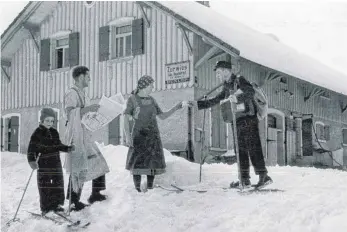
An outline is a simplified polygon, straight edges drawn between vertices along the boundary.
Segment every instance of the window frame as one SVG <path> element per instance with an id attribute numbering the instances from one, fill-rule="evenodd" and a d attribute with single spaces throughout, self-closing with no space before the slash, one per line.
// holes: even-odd
<path id="1" fill-rule="evenodd" d="M 343 137 L 344 134 L 343 133 L 345 129 L 347 132 L 347 127 L 343 127 L 342 130 L 342 145 L 345 147 L 347 147 L 347 143 L 344 143 L 344 135 Z M 347 141 L 347 138 L 346 139 Z"/>
<path id="2" fill-rule="evenodd" d="M 320 142 L 326 143 L 327 141 L 325 135 L 325 131 L 324 129 L 326 125 L 322 122 L 320 121 L 316 121 L 314 125 L 315 125 L 315 131 L 317 135 L 319 143 Z M 321 134 L 318 134 L 317 125 L 321 125 L 323 128 L 323 135 L 324 139 L 321 139 L 319 135 Z M 329 129 L 330 131 L 330 128 Z"/>
<path id="3" fill-rule="evenodd" d="M 49 37 L 50 41 L 50 63 L 51 63 L 49 72 L 50 71 L 56 71 L 65 70 L 70 68 L 70 64 L 64 67 L 66 55 L 67 55 L 69 56 L 69 52 L 66 54 L 65 53 L 65 48 L 68 48 L 70 51 L 70 37 L 69 37 L 72 32 L 71 30 L 66 30 L 64 31 L 59 31 L 55 33 Z M 68 41 L 68 45 L 61 46 L 58 48 L 63 48 L 63 67 L 59 68 L 57 68 L 56 61 L 57 63 L 56 54 L 57 47 L 56 45 L 58 40 L 62 40 L 63 39 L 67 39 Z"/>
<path id="4" fill-rule="evenodd" d="M 132 53 L 132 42 L 133 38 L 132 25 L 133 20 L 135 20 L 135 17 L 122 17 L 111 21 L 108 24 L 110 32 L 109 35 L 109 58 L 108 60 L 112 62 L 113 61 L 123 60 L 126 59 L 133 58 L 134 56 Z M 124 38 L 123 43 L 123 56 L 117 57 L 113 55 L 113 46 L 117 46 L 116 41 L 117 38 Z M 131 31 L 126 33 L 119 34 L 119 35 L 115 34 L 118 27 L 129 26 L 131 27 Z M 125 55 L 126 53 L 126 37 L 130 35 L 131 37 L 130 46 L 130 55 Z M 112 40 L 115 39 L 114 41 Z"/>
<path id="5" fill-rule="evenodd" d="M 65 60 L 66 62 L 66 55 L 69 56 L 69 53 L 66 54 L 66 48 L 69 49 L 70 49 L 69 38 L 68 34 L 67 36 L 63 36 L 58 38 L 51 39 L 51 52 L 50 50 L 51 58 L 51 70 L 57 70 L 69 68 L 69 64 L 66 65 Z M 63 49 L 62 67 L 58 67 L 57 62 L 57 50 L 59 49 Z M 69 44 L 61 46 L 57 46 L 57 42 L 60 40 L 64 40 L 62 39 L 67 39 Z"/>

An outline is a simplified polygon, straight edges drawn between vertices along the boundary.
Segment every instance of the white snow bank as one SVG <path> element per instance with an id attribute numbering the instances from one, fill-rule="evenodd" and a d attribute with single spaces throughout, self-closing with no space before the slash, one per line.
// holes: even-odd
<path id="1" fill-rule="evenodd" d="M 236 156 L 236 155 L 234 151 L 235 150 L 229 150 L 225 153 L 221 155 L 225 157 L 229 157 Z"/>
<path id="2" fill-rule="evenodd" d="M 199 176 L 199 165 L 190 163 L 165 151 L 165 156 L 167 164 L 167 172 L 156 178 L 155 184 L 162 184 L 169 188 L 171 183 L 191 188 L 208 189 L 207 193 L 201 194 L 188 191 L 178 194 L 157 188 L 144 193 L 137 193 L 134 189 L 131 174 L 124 169 L 127 151 L 125 146 L 99 145 L 110 167 L 110 173 L 106 175 L 107 189 L 103 192 L 108 195 L 107 201 L 95 203 L 81 212 L 72 212 L 70 217 L 93 223 L 85 231 L 111 232 L 116 231 L 136 231 L 147 232 L 158 231 L 162 232 L 171 231 L 251 232 L 255 231 L 278 232 L 295 232 L 299 231 L 312 232 L 332 231 L 337 232 L 345 232 L 346 226 L 347 204 L 347 173 L 336 170 L 323 170 L 312 168 L 286 167 L 269 167 L 269 173 L 275 182 L 267 188 L 286 190 L 285 192 L 263 193 L 242 196 L 232 190 L 225 191 L 221 188 L 228 186 L 231 181 L 237 179 L 236 165 L 226 165 L 220 164 L 204 165 L 202 183 L 198 184 Z M 24 231 L 28 232 L 67 231 L 65 227 L 56 225 L 49 221 L 33 219 L 25 210 L 39 212 L 38 194 L 35 173 L 29 186 L 18 215 L 21 220 L 10 227 L 6 227 L 5 223 L 13 217 L 29 175 L 31 171 L 27 163 L 26 156 L 14 153 L 1 153 L 2 166 L 1 205 L 1 223 L 2 231 Z M 81 200 L 85 203 L 91 192 L 91 182 L 87 182 L 83 190 Z M 258 181 L 251 168 L 252 182 Z M 65 173 L 65 190 L 67 186 L 68 177 Z M 68 206 L 67 200 L 64 207 Z"/>

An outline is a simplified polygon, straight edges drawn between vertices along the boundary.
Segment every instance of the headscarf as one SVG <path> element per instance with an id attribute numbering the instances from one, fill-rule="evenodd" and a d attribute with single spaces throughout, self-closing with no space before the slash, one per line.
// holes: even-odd
<path id="1" fill-rule="evenodd" d="M 139 79 L 137 83 L 137 88 L 131 92 L 133 93 L 131 94 L 137 94 L 139 90 L 143 89 L 147 87 L 151 84 L 154 83 L 154 79 L 150 76 L 149 75 L 145 75 L 143 76 Z"/>

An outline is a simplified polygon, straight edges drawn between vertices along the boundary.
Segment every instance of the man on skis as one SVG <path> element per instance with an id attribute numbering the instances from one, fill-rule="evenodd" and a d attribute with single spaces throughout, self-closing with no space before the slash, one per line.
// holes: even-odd
<path id="1" fill-rule="evenodd" d="M 255 91 L 251 83 L 242 76 L 238 75 L 240 68 L 237 66 L 225 61 L 218 61 L 214 69 L 216 73 L 216 77 L 223 81 L 223 90 L 214 98 L 190 102 L 198 107 L 198 110 L 210 108 L 224 100 L 228 99 L 240 106 L 241 110 L 232 109 L 235 113 L 239 151 L 240 172 L 241 176 L 242 186 L 247 188 L 251 186 L 249 171 L 250 171 L 249 159 L 250 159 L 257 175 L 259 175 L 259 181 L 255 187 L 259 188 L 272 183 L 272 179 L 268 176 L 263 154 L 262 149 L 258 126 L 259 120 L 257 116 L 257 110 L 254 99 Z M 230 184 L 231 189 L 241 187 L 239 180 Z"/>

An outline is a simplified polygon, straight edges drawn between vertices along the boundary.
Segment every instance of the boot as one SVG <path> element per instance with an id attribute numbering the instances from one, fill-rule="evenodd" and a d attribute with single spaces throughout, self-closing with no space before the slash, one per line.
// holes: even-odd
<path id="1" fill-rule="evenodd" d="M 148 175 L 147 178 L 147 189 L 153 189 L 154 181 L 154 176 Z"/>
<path id="2" fill-rule="evenodd" d="M 249 179 L 244 179 L 243 181 L 242 179 L 243 185 L 244 188 L 248 188 L 251 187 L 251 183 Z M 241 186 L 240 187 L 240 182 L 238 181 L 234 182 L 233 181 L 230 185 L 230 188 L 240 188 Z"/>
<path id="3" fill-rule="evenodd" d="M 60 206 L 58 206 L 52 211 L 57 212 L 63 212 L 64 210 L 65 209 Z"/>
<path id="4" fill-rule="evenodd" d="M 260 174 L 259 177 L 259 181 L 255 186 L 255 188 L 261 188 L 265 187 L 265 186 L 270 184 L 273 183 L 272 179 L 266 174 Z"/>
<path id="5" fill-rule="evenodd" d="M 83 203 L 79 201 L 77 202 L 75 202 L 74 205 L 75 207 L 71 210 L 75 211 L 79 211 L 83 209 L 89 205 Z"/>
<path id="6" fill-rule="evenodd" d="M 133 180 L 135 188 L 138 192 L 141 192 L 141 187 L 140 189 L 141 183 L 141 175 L 133 175 Z"/>
<path id="7" fill-rule="evenodd" d="M 96 192 L 92 193 L 88 200 L 89 203 L 92 204 L 97 201 L 102 201 L 106 200 L 107 197 L 99 192 Z"/>

